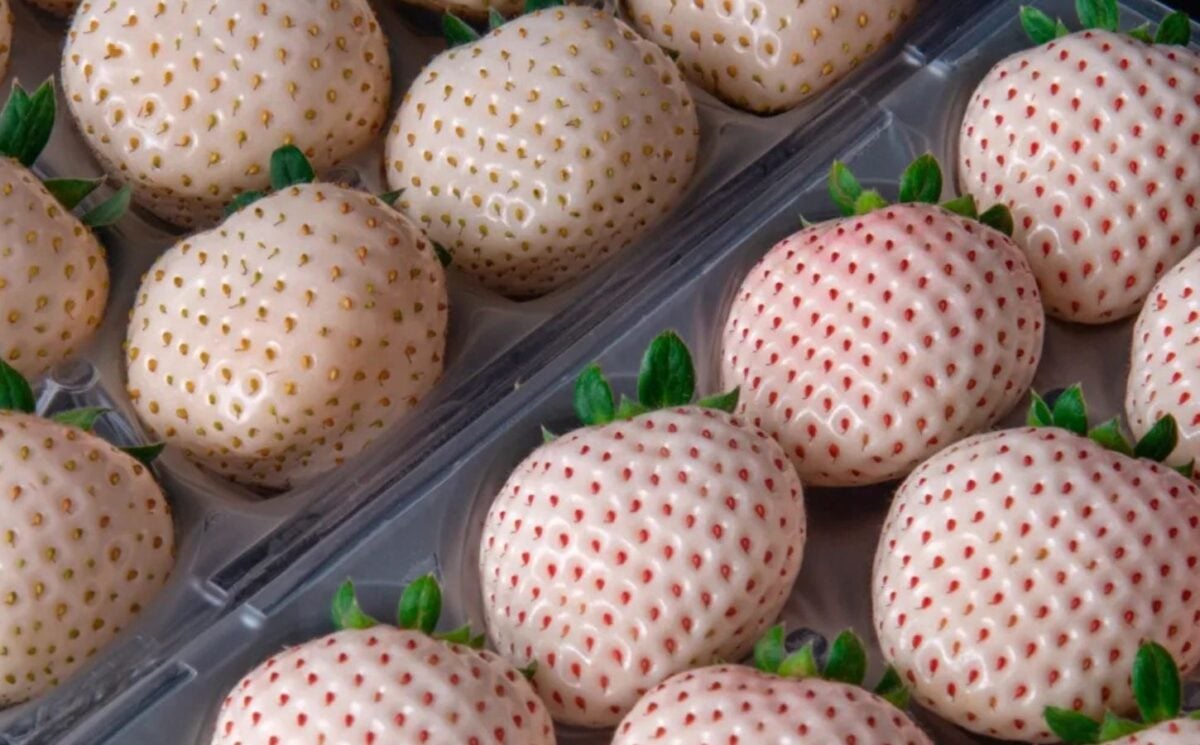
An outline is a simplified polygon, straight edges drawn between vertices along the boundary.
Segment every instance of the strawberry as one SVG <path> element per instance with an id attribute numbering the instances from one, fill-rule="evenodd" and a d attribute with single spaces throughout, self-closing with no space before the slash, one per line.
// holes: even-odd
<path id="1" fill-rule="evenodd" d="M 26 0 L 31 4 L 47 12 L 64 18 L 70 16 L 79 5 L 80 0 Z"/>
<path id="2" fill-rule="evenodd" d="M 240 193 L 267 187 L 270 155 L 281 145 L 296 145 L 322 170 L 330 168 L 367 146 L 384 127 L 390 92 L 390 71 L 386 40 L 367 0 L 263 0 L 252 4 L 205 1 L 164 3 L 160 0 L 83 0 L 69 30 L 63 61 L 63 82 L 68 102 L 84 136 L 112 175 L 133 186 L 136 200 L 167 221 L 187 226 L 212 224 L 220 217 L 222 208 Z"/>
<path id="3" fill-rule="evenodd" d="M 633 241 L 679 202 L 693 172 L 699 139 L 697 112 L 690 94 L 669 56 L 608 13 L 584 7 L 547 7 L 498 27 L 484 37 L 440 54 L 421 72 L 405 97 L 390 133 L 387 149 L 388 181 L 392 189 L 404 190 L 397 205 L 451 252 L 457 265 L 491 289 L 517 298 L 544 294 L 589 271 L 604 258 Z M 472 39 L 470 28 L 449 18 L 456 39 Z"/>
<path id="4" fill-rule="evenodd" d="M 816 661 L 811 645 L 786 655 L 782 627 L 776 627 L 757 645 L 755 659 L 758 669 L 736 665 L 722 665 L 683 672 L 673 676 L 645 695 L 618 727 L 612 745 L 726 745 L 745 742 L 768 745 L 933 745 L 929 737 L 902 712 L 908 696 L 894 670 L 888 671 L 875 694 L 860 688 L 866 669 L 866 654 L 861 641 L 852 632 L 845 632 L 835 640 L 823 669 Z"/>
<path id="5" fill-rule="evenodd" d="M 30 169 L 49 139 L 55 116 L 55 96 L 52 83 L 46 82 L 30 96 L 17 84 L 0 118 L 0 322 L 5 333 L 0 334 L 0 356 L 26 376 L 40 376 L 52 366 L 76 354 L 93 335 L 103 316 L 109 293 L 109 276 L 104 250 L 90 228 L 111 224 L 123 216 L 130 197 L 124 190 L 78 219 L 70 211 L 100 185 L 100 181 L 62 179 L 40 180 Z"/>
<path id="6" fill-rule="evenodd" d="M 1106 711 L 1103 720 L 1098 721 L 1072 710 L 1047 707 L 1044 715 L 1049 729 L 1066 743 L 1124 745 L 1194 745 L 1200 741 L 1200 711 L 1182 718 L 1182 688 L 1178 669 L 1168 650 L 1153 642 L 1146 642 L 1139 648 L 1132 667 L 1131 686 L 1142 721 L 1126 719 Z"/>
<path id="7" fill-rule="evenodd" d="M 1200 253 L 1193 253 L 1179 263 L 1157 283 L 1137 320 L 1134 332 L 1125 408 L 1132 432 L 1143 437 L 1158 419 L 1173 411 L 1178 416 L 1180 441 L 1176 452 L 1185 459 L 1200 460 L 1200 401 L 1194 400 L 1194 390 L 1200 383 L 1196 370 L 1200 369 L 1200 358 L 1196 320 L 1200 318 L 1200 297 L 1195 296 L 1200 287 Z"/>
<path id="8" fill-rule="evenodd" d="M 488 631 L 499 652 L 518 664 L 532 660 L 538 666 L 533 681 L 557 721 L 591 727 L 615 726 L 649 688 L 682 670 L 744 655 L 779 613 L 799 572 L 806 536 L 801 483 L 779 446 L 762 432 L 745 428 L 726 412 L 736 403 L 737 391 L 692 404 L 694 376 L 690 355 L 679 337 L 667 331 L 649 346 L 638 381 L 639 401 L 614 404 L 612 390 L 597 365 L 587 368 L 576 382 L 575 409 L 587 427 L 542 444 L 516 468 L 496 498 L 484 523 L 480 563 Z"/>
<path id="9" fill-rule="evenodd" d="M 1153 41 L 1145 28 L 1132 35 L 1116 34 L 1119 12 L 1115 0 L 1080 0 L 1081 18 L 1089 30 L 1072 34 L 1037 10 L 1023 9 L 1022 21 L 1039 46 L 998 62 L 973 94 L 961 129 L 959 173 L 964 190 L 979 199 L 1001 199 L 1015 215 L 1015 241 L 1023 248 L 1038 279 L 1048 313 L 1064 320 L 1095 324 L 1117 320 L 1138 311 L 1156 279 L 1200 242 L 1200 168 L 1192 167 L 1200 137 L 1200 55 L 1186 48 L 1190 31 L 1187 15 L 1179 11 L 1164 22 Z"/>
<path id="10" fill-rule="evenodd" d="M 773 247 L 741 283 L 725 321 L 721 367 L 724 383 L 744 388 L 738 413 L 780 441 L 806 483 L 817 485 L 871 484 L 898 478 L 939 449 L 991 425 L 1014 405 L 1031 383 L 1042 349 L 1044 317 L 1035 282 L 1021 251 L 997 227 L 1006 229 L 1006 210 L 994 207 L 977 220 L 973 200 L 966 198 L 935 206 L 942 189 L 941 172 L 932 156 L 922 156 L 905 171 L 900 190 L 901 205 L 889 206 L 876 192 L 865 192 L 843 164 L 835 164 L 829 180 L 834 198 L 847 217 L 807 227 Z"/>
<path id="11" fill-rule="evenodd" d="M 146 427 L 191 458 L 222 475 L 265 489 L 285 489 L 345 462 L 405 415 L 433 386 L 442 374 L 447 322 L 447 296 L 444 270 L 420 230 L 378 198 L 334 185 L 312 183 L 313 169 L 295 147 L 284 147 L 273 158 L 272 179 L 277 191 L 252 203 L 256 193 L 243 194 L 238 211 L 217 228 L 182 240 L 160 257 L 145 276 L 133 308 L 126 347 L 129 394 Z"/>
<path id="12" fill-rule="evenodd" d="M 976 733 L 1039 744 L 1057 739 L 1042 722 L 1042 709 L 1049 704 L 1097 717 L 1106 709 L 1127 714 L 1135 702 L 1126 671 L 1143 639 L 1159 640 L 1188 671 L 1200 664 L 1200 597 L 1193 578 L 1200 555 L 1200 492 L 1187 478 L 1158 463 L 1175 448 L 1175 420 L 1166 418 L 1134 446 L 1127 443 L 1115 419 L 1089 431 L 1082 393 L 1072 386 L 1051 406 L 1035 396 L 1029 427 L 977 435 L 944 450 L 917 468 L 897 491 L 882 533 L 873 574 L 875 626 L 884 654 L 913 688 L 917 700 L 947 719 Z"/>
<path id="13" fill-rule="evenodd" d="M 399 604 L 398 626 L 381 626 L 358 607 L 352 583 L 344 583 L 335 597 L 333 615 L 338 631 L 281 652 L 258 666 L 233 687 L 221 707 L 212 745 L 297 745 L 304 743 L 397 745 L 401 743 L 554 745 L 555 738 L 550 717 L 522 673 L 491 652 L 476 648 L 483 638 L 473 638 L 466 627 L 444 634 L 434 634 L 441 608 L 441 592 L 431 576 L 408 585 Z"/>
<path id="14" fill-rule="evenodd" d="M 153 446 L 122 451 L 89 432 L 104 410 L 86 409 L 64 412 L 49 420 L 34 415 L 35 399 L 28 383 L 15 369 L 0 360 L 0 495 L 0 635 L 0 707 L 23 702 L 60 684 L 127 626 L 161 590 L 174 565 L 174 533 L 170 506 L 145 463 L 161 449 Z"/>
<path id="15" fill-rule="evenodd" d="M 797 3 L 762 3 L 736 10 L 730 3 L 666 0 L 626 0 L 628 13 L 642 35 L 677 53 L 680 65 L 691 80 L 730 104 L 762 115 L 787 110 L 824 92 L 892 41 L 895 32 L 918 11 L 918 0 L 813 0 Z"/>

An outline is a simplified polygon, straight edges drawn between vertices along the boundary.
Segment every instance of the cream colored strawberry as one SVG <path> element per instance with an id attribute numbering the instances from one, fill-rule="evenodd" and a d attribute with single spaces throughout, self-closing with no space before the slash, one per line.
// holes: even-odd
<path id="1" fill-rule="evenodd" d="M 335 467 L 361 451 L 413 408 L 441 377 L 447 324 L 447 295 L 443 268 L 420 230 L 386 204 L 367 194 L 328 184 L 298 184 L 248 205 L 212 230 L 183 240 L 165 253 L 146 274 L 134 304 L 127 342 L 128 392 L 147 428 L 199 463 L 227 477 L 256 486 L 282 490 Z"/>
<path id="2" fill-rule="evenodd" d="M 918 12 L 919 0 L 810 0 L 794 3 L 747 0 L 628 0 L 625 7 L 636 26 L 646 37 L 678 54 L 679 64 L 691 80 L 731 104 L 758 113 L 771 113 L 789 109 L 826 91 L 889 44 L 897 30 Z"/>
<path id="3" fill-rule="evenodd" d="M 32 415 L 33 398 L 27 384 L 11 367 L 0 363 L 0 476 L 0 606 L 0 707 L 34 698 L 61 683 L 127 627 L 161 590 L 174 565 L 174 528 L 169 505 L 146 465 L 83 429 Z M 90 424 L 95 414 L 83 413 Z"/>
<path id="4" fill-rule="evenodd" d="M 453 254 L 455 264 L 490 288 L 510 296 L 525 297 L 546 293 L 588 272 L 608 256 L 628 245 L 677 204 L 693 174 L 699 137 L 697 114 L 689 91 L 668 56 L 607 12 L 581 7 L 553 7 L 510 21 L 476 42 L 449 50 L 432 61 L 419 75 L 405 97 L 388 139 L 387 168 L 390 188 L 404 190 L 397 205 Z"/>
<path id="5" fill-rule="evenodd" d="M 26 0 L 31 4 L 45 11 L 61 17 L 69 17 L 80 4 L 80 0 Z"/>
<path id="6" fill-rule="evenodd" d="M 367 0 L 267 0 L 250 3 L 224 3 L 213 0 L 165 3 L 160 0 L 83 0 L 69 30 L 63 61 L 63 86 L 80 129 L 111 174 L 134 187 L 136 200 L 166 220 L 187 226 L 212 224 L 235 195 L 267 186 L 269 158 L 275 149 L 288 143 L 299 147 L 321 171 L 335 165 L 367 146 L 384 126 L 389 101 L 390 73 L 386 40 Z"/>

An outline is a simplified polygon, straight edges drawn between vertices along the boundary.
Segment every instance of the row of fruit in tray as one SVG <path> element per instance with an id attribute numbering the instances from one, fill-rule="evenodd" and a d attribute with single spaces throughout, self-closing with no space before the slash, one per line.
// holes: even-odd
<path id="1" fill-rule="evenodd" d="M 670 331 L 647 350 L 634 398 L 617 398 L 598 366 L 581 373 L 573 400 L 583 428 L 554 435 L 516 468 L 485 519 L 479 566 L 491 653 L 467 629 L 435 634 L 441 592 L 430 579 L 409 586 L 394 630 L 364 616 L 348 584 L 334 601 L 339 632 L 272 657 L 229 693 L 214 742 L 554 742 L 552 723 L 616 730 L 615 742 L 726 742 L 756 731 L 756 742 L 927 743 L 903 711 L 909 688 L 923 706 L 975 733 L 1022 741 L 1194 743 L 1200 723 L 1180 718 L 1179 673 L 1200 665 L 1200 601 L 1191 582 L 1200 511 L 1191 462 L 1200 451 L 1193 348 L 1200 232 L 1200 59 L 1189 49 L 1186 15 L 1121 34 L 1114 1 L 1079 0 L 1080 33 L 1030 8 L 1021 17 L 1038 47 L 1000 62 L 979 86 L 965 114 L 957 171 L 964 195 L 946 202 L 939 164 L 922 156 L 902 176 L 896 205 L 834 163 L 829 191 L 843 218 L 806 227 L 770 250 L 744 280 L 723 323 L 720 393 L 697 401 L 690 353 Z M 89 228 L 117 221 L 130 199 L 178 225 L 217 227 L 180 240 L 147 272 L 134 304 L 126 347 L 129 396 L 148 431 L 210 470 L 264 489 L 284 489 L 344 463 L 415 404 L 440 377 L 448 309 L 443 259 L 505 295 L 526 296 L 555 290 L 631 240 L 680 198 L 699 146 L 695 107 L 679 71 L 736 105 L 760 112 L 788 107 L 830 85 L 841 67 L 803 56 L 789 28 L 735 42 L 727 12 L 695 2 L 673 23 L 652 3 L 628 9 L 655 43 L 721 37 L 666 52 L 602 10 L 549 6 L 504 24 L 497 8 L 485 37 L 451 15 L 446 27 L 463 44 L 433 59 L 406 96 L 389 137 L 386 167 L 394 192 L 377 197 L 315 178 L 382 130 L 389 86 L 386 44 L 365 1 L 331 0 L 239 14 L 159 2 L 83 3 L 75 11 L 64 54 L 64 92 L 81 131 L 123 189 L 79 219 L 70 213 L 100 182 L 37 178 L 28 170 L 48 140 L 56 106 L 53 86 L 14 92 L 0 118 L 0 199 L 9 204 L 0 227 L 0 309 L 12 330 L 0 343 L 0 515 L 0 704 L 18 703 L 59 684 L 151 602 L 173 567 L 170 505 L 145 464 L 160 446 L 122 452 L 88 433 L 99 409 L 37 418 L 28 380 L 75 353 L 102 317 L 108 288 L 104 250 Z M 875 693 L 860 691 L 866 656 L 853 632 L 820 649 L 788 649 L 775 622 L 804 558 L 804 486 L 866 485 L 900 479 L 872 578 L 877 635 L 891 667 Z M 1025 397 L 1041 357 L 1046 314 L 1080 323 L 1110 323 L 1139 312 L 1127 408 L 1135 444 L 1115 421 L 1090 427 L 1079 389 L 1033 403 L 1029 428 L 981 434 Z M 837 35 L 851 61 L 876 48 L 913 9 L 825 2 L 808 11 L 803 38 Z M 720 57 L 740 43 L 795 69 L 777 79 Z M 753 653 L 757 668 L 711 665 Z M 212 44 L 239 61 L 215 70 Z"/>

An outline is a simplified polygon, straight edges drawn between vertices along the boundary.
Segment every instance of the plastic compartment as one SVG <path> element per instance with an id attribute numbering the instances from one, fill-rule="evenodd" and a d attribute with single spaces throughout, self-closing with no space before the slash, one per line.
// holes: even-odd
<path id="1" fill-rule="evenodd" d="M 318 543 L 283 548 L 274 555 L 288 564 L 273 580 L 262 569 L 239 587 L 247 599 L 125 693 L 59 741 L 65 745 L 160 742 L 165 731 L 180 745 L 205 745 L 221 698 L 238 678 L 275 650 L 329 632 L 328 605 L 334 589 L 345 577 L 355 578 L 368 611 L 388 618 L 403 584 L 426 571 L 437 570 L 446 586 L 447 624 L 482 620 L 477 564 L 480 525 L 492 498 L 513 467 L 540 442 L 540 426 L 570 428 L 570 387 L 577 369 L 599 359 L 618 387 L 629 392 L 644 345 L 664 327 L 681 331 L 696 353 L 701 389 L 713 389 L 721 321 L 741 278 L 771 245 L 799 228 L 801 213 L 811 221 L 832 216 L 824 181 L 832 159 L 846 160 L 865 183 L 895 196 L 897 175 L 914 156 L 931 149 L 950 170 L 955 161 L 958 125 L 972 89 L 994 62 L 1029 45 L 1017 23 L 1018 0 L 945 4 L 929 9 L 900 56 L 826 101 L 814 119 L 805 111 L 774 119 L 749 119 L 704 102 L 708 135 L 718 123 L 717 160 L 731 138 L 770 134 L 810 117 L 808 124 L 702 204 L 709 214 L 657 235 L 653 260 L 609 269 L 610 277 L 536 304 L 508 307 L 493 300 L 474 306 L 481 317 L 494 318 L 502 311 L 550 314 L 552 306 L 567 309 L 586 291 L 594 304 L 565 327 L 550 321 L 491 367 L 494 386 L 469 401 L 480 408 L 474 421 L 412 468 L 393 468 L 402 478 L 385 480 L 374 499 L 359 499 L 353 514 L 344 514 L 303 526 Z M 784 616 L 790 627 L 809 627 L 831 635 L 848 625 L 871 637 L 870 569 L 891 486 L 809 491 L 810 537 L 802 574 Z M 1120 413 L 1125 379 L 1111 372 L 1127 358 L 1131 323 L 1095 328 L 1050 322 L 1037 390 L 1082 381 L 1096 417 Z M 1151 0 L 1124 2 L 1122 23 L 1128 26 L 1164 17 L 1169 9 Z M 938 743 L 983 743 L 925 712 L 917 712 Z M 607 743 L 605 734 L 562 731 L 559 742 L 582 745 Z M 1034 2 L 1053 16 L 1074 17 L 1071 0 Z M 426 410 L 444 416 L 469 399 L 433 405 Z M 505 397 L 499 387 L 523 381 L 520 391 Z M 717 182 L 710 159 L 702 190 Z M 472 352 L 470 344 L 457 347 L 456 365 Z M 648 282 L 622 287 L 639 275 L 652 275 Z M 458 340 L 471 337 L 459 318 Z M 1021 422 L 1024 412 L 1015 410 L 1007 422 Z M 236 581 L 208 591 L 239 589 Z"/>
<path id="2" fill-rule="evenodd" d="M 732 110 L 701 91 L 696 93 L 705 144 L 689 194 L 674 214 L 623 255 L 588 277 L 537 301 L 518 303 L 504 299 L 451 272 L 451 325 L 445 378 L 419 409 L 353 462 L 308 486 L 268 499 L 203 472 L 169 449 L 157 469 L 177 515 L 178 563 L 167 589 L 128 630 L 60 688 L 32 702 L 0 712 L 0 743 L 54 742 L 76 722 L 155 670 L 172 652 L 210 626 L 321 541 L 326 534 L 383 494 L 393 501 L 419 491 L 402 485 L 407 474 L 484 412 L 506 398 L 615 308 L 646 293 L 672 265 L 692 263 L 691 252 L 711 226 L 724 224 L 742 202 L 739 190 L 721 190 L 758 158 L 838 100 L 855 100 L 866 90 L 882 90 L 920 69 L 926 24 L 912 22 L 897 41 L 819 101 L 778 117 L 761 118 Z M 106 321 L 81 360 L 72 362 L 43 381 L 44 404 L 52 410 L 85 405 L 106 405 L 114 410 L 101 433 L 137 442 L 141 434 L 123 387 L 122 345 L 128 313 L 142 273 L 182 233 L 136 209 L 119 226 L 102 232 L 112 271 L 112 292 Z M 393 108 L 423 65 L 442 47 L 437 15 L 385 0 L 373 3 L 390 40 L 394 74 Z M 14 0 L 17 30 L 7 78 L 33 87 L 57 71 L 65 24 Z M 60 95 L 58 126 L 36 169 L 44 176 L 101 174 L 101 170 L 78 135 Z M 376 192 L 382 192 L 382 140 L 336 175 Z M 928 18 L 962 18 L 963 10 L 953 0 L 927 0 Z"/>

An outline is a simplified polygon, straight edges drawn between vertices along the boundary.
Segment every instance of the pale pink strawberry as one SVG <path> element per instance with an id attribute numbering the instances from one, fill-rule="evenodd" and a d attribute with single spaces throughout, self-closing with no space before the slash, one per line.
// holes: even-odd
<path id="1" fill-rule="evenodd" d="M 1089 0 L 1090 6 L 1112 5 L 1106 26 L 1058 38 L 999 62 L 974 92 L 961 128 L 959 174 L 963 188 L 978 199 L 999 200 L 1011 207 L 1015 220 L 1015 240 L 1024 250 L 1038 279 L 1047 310 L 1052 316 L 1083 323 L 1106 323 L 1135 313 L 1158 278 L 1200 242 L 1200 171 L 1193 158 L 1200 140 L 1200 56 L 1183 46 L 1152 44 L 1117 32 L 1115 3 Z"/>
<path id="2" fill-rule="evenodd" d="M 757 113 L 770 113 L 791 108 L 822 93 L 887 46 L 896 32 L 920 9 L 917 0 L 811 0 L 795 3 L 756 3 L 742 7 L 701 0 L 629 0 L 624 6 L 637 28 L 648 38 L 677 54 L 680 65 L 690 79 L 729 103 Z"/>
<path id="3" fill-rule="evenodd" d="M 555 738 L 550 717 L 522 673 L 495 654 L 447 638 L 470 637 L 464 630 L 448 635 L 432 634 L 440 607 L 440 591 L 433 612 L 426 608 L 414 617 L 420 626 L 405 620 L 402 600 L 401 627 L 379 626 L 358 609 L 348 582 L 338 594 L 340 598 L 349 586 L 352 607 L 335 610 L 335 618 L 343 629 L 281 652 L 259 665 L 234 686 L 222 704 L 212 741 L 213 745 L 397 745 L 410 743 L 459 744 L 555 745 Z M 433 580 L 427 577 L 406 589 L 406 598 L 416 586 L 429 585 Z"/>
<path id="4" fill-rule="evenodd" d="M 1035 281 L 1019 249 L 1001 232 L 935 205 L 906 203 L 808 227 L 772 248 L 742 282 L 724 324 L 721 368 L 724 386 L 741 385 L 743 393 L 738 413 L 779 440 L 805 482 L 820 485 L 870 484 L 898 478 L 939 449 L 991 425 L 1017 402 L 1031 384 L 1041 353 L 1045 321 Z"/>
<path id="5" fill-rule="evenodd" d="M 1074 387 L 1062 395 L 1052 410 L 1037 398 L 1031 420 L 1056 427 L 1012 429 L 976 436 L 942 451 L 913 472 L 897 492 L 880 539 L 872 581 L 876 630 L 884 654 L 914 691 L 915 699 L 945 718 L 979 734 L 1032 743 L 1056 741 L 1041 717 L 1045 706 L 1066 708 L 1097 718 L 1107 709 L 1128 715 L 1134 703 L 1128 672 L 1141 642 L 1157 639 L 1188 672 L 1200 664 L 1200 596 L 1194 578 L 1200 558 L 1200 493 L 1191 482 L 1166 466 L 1119 452 L 1132 450 L 1112 421 L 1088 432 L 1082 397 Z M 1164 457 L 1174 447 L 1172 420 L 1166 419 L 1136 446 L 1136 453 Z"/>
<path id="6" fill-rule="evenodd" d="M 627 403 L 614 411 L 610 390 L 594 366 L 584 373 L 576 390 L 577 409 L 588 426 L 542 445 L 517 467 L 496 497 L 484 523 L 480 563 L 488 631 L 498 651 L 516 664 L 536 663 L 535 685 L 557 721 L 592 727 L 615 726 L 645 692 L 676 672 L 745 655 L 780 611 L 799 571 L 805 540 L 805 517 L 800 480 L 777 444 L 762 432 L 744 427 L 723 411 L 683 405 L 692 398 L 690 357 L 684 373 L 665 375 L 653 360 L 686 359 L 686 348 L 669 332 L 650 346 L 638 387 L 643 406 Z M 653 395 L 655 377 L 689 381 L 664 397 Z M 580 407 L 591 384 L 605 392 Z M 705 405 L 729 407 L 736 400 L 727 395 Z M 668 342 L 683 352 L 663 352 Z M 656 405 L 670 408 L 640 413 Z"/>
<path id="7" fill-rule="evenodd" d="M 1105 745 L 1195 745 L 1200 742 L 1200 720 L 1190 718 L 1166 722 L 1128 736 L 1113 740 L 1105 741 Z"/>
<path id="8" fill-rule="evenodd" d="M 1125 407 L 1132 431 L 1139 436 L 1145 435 L 1156 421 L 1170 412 L 1178 418 L 1180 441 L 1177 453 L 1181 461 L 1200 459 L 1200 251 L 1184 259 L 1161 279 L 1151 293 L 1138 318 L 1134 331 Z"/>

